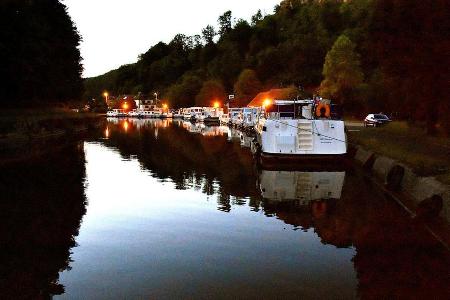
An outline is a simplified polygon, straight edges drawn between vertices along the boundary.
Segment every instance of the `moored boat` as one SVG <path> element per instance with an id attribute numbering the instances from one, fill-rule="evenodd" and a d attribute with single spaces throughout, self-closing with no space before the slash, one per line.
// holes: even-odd
<path id="1" fill-rule="evenodd" d="M 201 107 L 192 107 L 189 109 L 190 115 L 190 116 L 189 120 L 193 122 L 197 122 L 201 121 L 203 113 L 203 108 Z"/>
<path id="2" fill-rule="evenodd" d="M 229 125 L 230 121 L 229 113 L 223 113 L 219 118 L 221 124 L 224 125 Z"/>
<path id="3" fill-rule="evenodd" d="M 220 123 L 220 117 L 223 113 L 223 109 L 222 108 L 212 107 L 205 107 L 202 115 L 202 121 L 206 124 L 215 125 L 219 125 Z"/>
<path id="4" fill-rule="evenodd" d="M 253 107 L 246 107 L 242 109 L 242 127 L 246 130 L 248 130 L 253 129 L 256 124 L 258 120 L 258 117 L 261 111 L 261 108 Z"/>
<path id="5" fill-rule="evenodd" d="M 299 100 L 275 100 L 270 105 L 265 108 L 265 112 L 261 116 L 255 128 L 256 134 L 254 149 L 261 154 L 261 158 L 265 159 L 276 158 L 289 159 L 327 157 L 335 157 L 344 155 L 347 151 L 347 144 L 344 123 L 342 119 L 335 113 L 336 111 L 329 101 Z"/>
<path id="6" fill-rule="evenodd" d="M 242 108 L 231 108 L 229 109 L 229 113 L 230 121 L 231 125 L 238 127 L 242 124 Z"/>
<path id="7" fill-rule="evenodd" d="M 112 109 L 114 110 L 109 110 L 107 113 L 107 117 L 126 117 L 128 116 L 125 110 L 121 109 Z"/>

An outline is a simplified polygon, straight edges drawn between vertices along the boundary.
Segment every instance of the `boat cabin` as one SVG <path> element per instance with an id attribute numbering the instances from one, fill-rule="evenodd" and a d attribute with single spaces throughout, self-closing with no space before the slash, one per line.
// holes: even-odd
<path id="1" fill-rule="evenodd" d="M 307 99 L 308 100 L 276 100 L 270 105 L 265 108 L 265 117 L 269 119 L 306 119 L 308 120 L 317 119 L 342 120 L 342 111 L 339 105 L 331 104 L 329 100 L 323 100 L 319 102 Z"/>

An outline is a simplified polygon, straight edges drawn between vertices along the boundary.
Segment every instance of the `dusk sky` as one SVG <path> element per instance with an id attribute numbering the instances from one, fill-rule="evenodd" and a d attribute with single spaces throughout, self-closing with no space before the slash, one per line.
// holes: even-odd
<path id="1" fill-rule="evenodd" d="M 83 38 L 83 41 L 80 48 L 83 59 L 84 71 L 83 77 L 90 77 L 99 75 L 125 64 L 136 62 L 139 54 L 146 52 L 151 46 L 161 41 L 168 42 L 178 33 L 189 35 L 200 34 L 202 28 L 209 24 L 213 25 L 217 28 L 217 18 L 228 10 L 232 10 L 234 18 L 242 18 L 248 20 L 259 8 L 263 13 L 272 14 L 274 6 L 281 0 L 261 0 L 245 1 L 241 0 L 215 1 L 193 0 L 189 1 L 181 0 L 165 1 L 131 0 L 122 1 L 116 0 L 64 0 L 70 14 Z"/>

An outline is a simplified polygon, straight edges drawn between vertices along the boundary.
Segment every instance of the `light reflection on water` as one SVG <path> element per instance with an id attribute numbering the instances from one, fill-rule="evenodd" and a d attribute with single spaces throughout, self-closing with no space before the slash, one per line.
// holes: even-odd
<path id="1" fill-rule="evenodd" d="M 351 260 L 355 253 L 353 248 L 337 249 L 333 246 L 325 246 L 311 227 L 301 234 L 293 230 L 298 226 L 287 224 L 274 215 L 267 215 L 261 203 L 253 204 L 253 209 L 249 209 L 250 202 L 261 201 L 257 195 L 259 178 L 253 169 L 245 171 L 253 182 L 252 190 L 237 188 L 237 193 L 222 190 L 221 179 L 228 174 L 214 176 L 216 165 L 206 166 L 206 170 L 191 170 L 180 161 L 178 166 L 183 174 L 181 188 L 179 178 L 167 178 L 163 181 L 158 169 L 152 170 L 139 161 L 139 154 L 129 157 L 133 151 L 128 149 L 126 156 L 120 153 L 121 146 L 110 147 L 103 143 L 91 142 L 85 144 L 86 162 L 86 196 L 89 204 L 77 239 L 78 247 L 73 249 L 72 260 L 72 270 L 61 274 L 61 281 L 66 287 L 65 297 L 85 298 L 192 297 L 222 296 L 235 297 L 274 297 L 278 295 L 316 297 L 333 293 L 346 298 L 355 297 L 356 277 Z M 114 140 L 114 136 L 119 128 L 128 135 L 138 132 L 159 142 L 168 131 L 172 122 L 168 120 L 123 120 L 117 124 L 116 132 L 110 128 L 110 140 Z M 231 146 L 227 141 L 228 127 L 212 127 L 184 122 L 177 122 L 175 127 L 186 130 L 182 134 L 196 134 L 200 137 L 221 137 L 221 142 Z M 178 160 L 176 151 L 170 152 L 170 145 L 163 145 L 168 146 L 165 152 L 169 159 Z M 249 156 L 245 156 L 246 166 L 253 167 Z M 217 149 L 212 155 L 220 154 L 225 149 Z M 234 177 L 229 185 L 240 184 Z M 154 146 L 152 142 L 147 151 L 151 153 Z M 193 159 L 211 160 L 202 156 Z M 338 190 L 342 189 L 343 177 Z M 185 148 L 192 145 L 184 143 Z M 152 134 L 157 129 L 158 135 Z"/>
<path id="2" fill-rule="evenodd" d="M 448 299 L 449 254 L 420 226 L 411 221 L 395 204 L 353 170 L 326 166 L 292 166 L 274 169 L 255 165 L 247 145 L 250 137 L 227 127 L 211 127 L 174 120 L 128 120 L 110 119 L 101 132 L 102 136 L 41 161 L 0 170 L 0 194 L 9 200 L 0 202 L 5 230 L 0 230 L 0 275 L 0 298 L 11 298 L 13 294 L 35 299 L 40 295 L 58 295 L 68 299 L 229 298 L 313 298 L 370 298 L 423 298 Z"/>

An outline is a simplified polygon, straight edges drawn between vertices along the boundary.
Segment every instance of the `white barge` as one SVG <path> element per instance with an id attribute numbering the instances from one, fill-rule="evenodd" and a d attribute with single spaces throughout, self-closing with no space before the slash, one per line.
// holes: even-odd
<path id="1" fill-rule="evenodd" d="M 317 102 L 313 100 L 275 100 L 269 105 L 265 107 L 265 111 L 260 115 L 257 125 L 255 126 L 256 136 L 252 149 L 261 155 L 261 160 L 273 158 L 279 159 L 284 158 L 292 159 L 295 158 L 332 157 L 343 156 L 347 151 L 347 143 L 344 123 L 342 119 L 334 113 L 334 109 L 328 101 Z"/>

